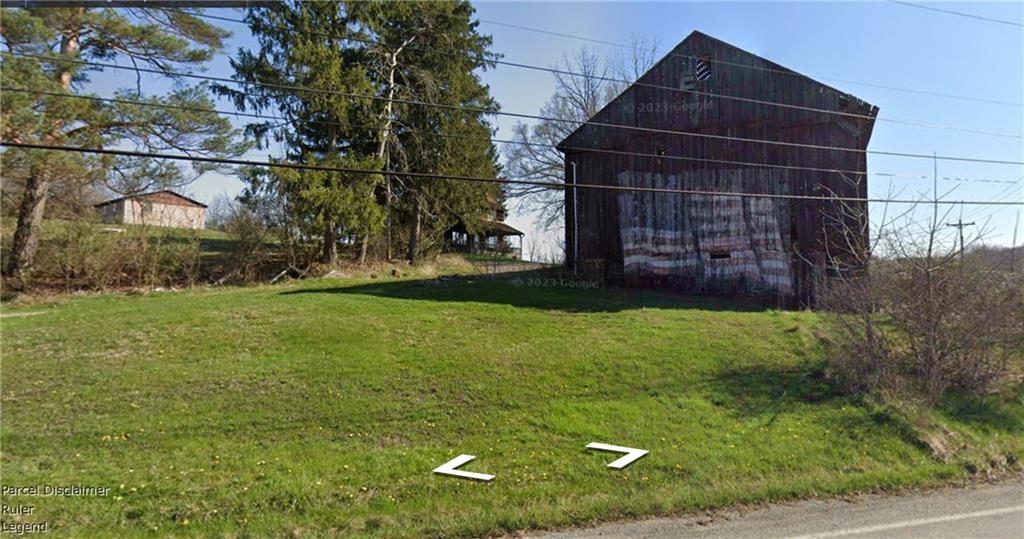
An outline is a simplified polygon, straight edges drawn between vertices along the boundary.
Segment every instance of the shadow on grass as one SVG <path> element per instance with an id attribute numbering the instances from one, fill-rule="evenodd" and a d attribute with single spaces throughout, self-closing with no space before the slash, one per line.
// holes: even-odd
<path id="1" fill-rule="evenodd" d="M 828 405 L 847 404 L 861 409 L 866 413 L 842 414 L 827 413 L 821 418 L 849 438 L 869 440 L 881 432 L 893 433 L 907 443 L 929 452 L 934 450 L 914 425 L 914 420 L 897 409 L 858 397 L 845 395 L 825 373 L 824 362 L 800 367 L 790 367 L 755 365 L 726 370 L 711 380 L 709 386 L 713 393 L 710 399 L 714 405 L 730 409 L 738 419 L 752 420 L 761 427 L 771 426 L 781 414 L 800 413 L 799 407 L 806 405 Z M 989 434 L 994 433 L 1018 435 L 1024 432 L 1024 385 L 1015 391 L 1013 397 L 998 395 L 981 398 L 958 394 L 948 395 L 936 409 L 941 415 Z"/>
<path id="2" fill-rule="evenodd" d="M 732 408 L 739 417 L 768 416 L 768 423 L 772 422 L 778 414 L 788 410 L 796 403 L 815 404 L 824 403 L 841 396 L 839 391 L 831 381 L 826 378 L 823 364 L 815 364 L 802 367 L 786 367 L 757 364 L 727 370 L 712 379 L 710 385 L 717 395 L 711 400 L 716 405 Z"/>
<path id="3" fill-rule="evenodd" d="M 205 238 L 199 240 L 200 244 L 200 250 L 204 253 L 215 253 L 219 254 L 224 253 L 229 253 L 237 248 L 237 241 L 230 239 Z"/>
<path id="4" fill-rule="evenodd" d="M 448 277 L 433 279 L 394 281 L 325 288 L 307 288 L 281 292 L 282 295 L 317 294 L 334 294 L 367 295 L 389 298 L 447 302 L 467 302 L 499 304 L 519 307 L 570 312 L 615 312 L 633 309 L 652 308 L 692 309 L 752 312 L 767 309 L 755 300 L 745 297 L 735 298 L 705 297 L 676 295 L 670 292 L 613 288 L 603 288 L 599 283 L 560 276 L 551 270 L 535 270 L 491 275 Z"/>
<path id="5" fill-rule="evenodd" d="M 836 400 L 845 401 L 852 406 L 864 408 L 867 413 L 845 414 L 827 413 L 819 418 L 847 437 L 862 440 L 870 440 L 882 433 L 893 433 L 905 442 L 927 451 L 928 445 L 923 442 L 906 419 L 884 408 L 871 405 L 858 398 L 844 395 L 832 380 L 826 376 L 824 362 L 799 367 L 775 367 L 760 365 L 747 366 L 726 371 L 712 380 L 711 387 L 719 395 L 711 400 L 716 405 L 732 408 L 739 419 L 754 419 L 759 426 L 768 427 L 782 414 L 801 413 L 797 408 L 804 405 L 831 405 L 832 410 L 836 408 Z"/>
<path id="6" fill-rule="evenodd" d="M 944 415 L 952 419 L 989 432 L 994 431 L 1016 433 L 1024 433 L 1024 384 L 1014 390 L 1015 395 L 1014 399 L 1008 399 L 1004 396 L 996 395 L 983 398 L 968 395 L 956 394 L 948 395 L 938 408 Z"/>

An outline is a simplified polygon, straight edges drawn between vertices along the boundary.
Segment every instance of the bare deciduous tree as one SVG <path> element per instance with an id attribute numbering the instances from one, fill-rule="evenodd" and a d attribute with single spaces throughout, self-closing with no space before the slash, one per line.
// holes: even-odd
<path id="1" fill-rule="evenodd" d="M 539 115 L 559 120 L 542 120 L 533 124 L 517 123 L 513 128 L 512 143 L 505 147 L 506 174 L 511 177 L 543 182 L 564 182 L 563 156 L 555 146 L 617 96 L 651 67 L 656 59 L 657 42 L 641 36 L 634 36 L 631 45 L 619 55 L 603 58 L 595 51 L 584 47 L 571 56 L 566 56 L 553 67 L 556 86 L 555 92 L 541 110 Z M 536 213 L 538 227 L 545 230 L 558 229 L 564 214 L 564 195 L 562 191 L 538 186 L 522 185 L 507 187 L 507 195 L 514 200 L 518 208 Z"/>
<path id="2" fill-rule="evenodd" d="M 1009 362 L 1024 349 L 1024 297 L 1020 276 L 976 263 L 973 259 L 961 257 L 958 239 L 943 224 L 952 208 L 942 215 L 936 196 L 927 219 L 914 218 L 914 207 L 887 221 L 888 207 L 870 235 L 850 228 L 849 222 L 867 226 L 865 206 L 845 206 L 833 217 L 850 241 L 842 251 L 829 253 L 828 282 L 818 299 L 832 337 L 831 366 L 838 378 L 849 390 L 889 397 L 919 396 L 928 406 L 937 403 L 948 389 L 954 388 L 978 395 L 987 394 L 1006 376 Z M 983 226 L 966 245 L 979 242 L 986 232 Z"/>

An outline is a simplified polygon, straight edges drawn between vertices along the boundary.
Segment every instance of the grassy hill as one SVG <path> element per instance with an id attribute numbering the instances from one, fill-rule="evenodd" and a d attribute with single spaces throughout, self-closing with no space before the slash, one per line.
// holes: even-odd
<path id="1" fill-rule="evenodd" d="M 41 241 L 44 245 L 59 236 L 67 234 L 67 230 L 76 226 L 87 226 L 97 233 L 108 234 L 142 233 L 152 238 L 160 238 L 179 241 L 199 240 L 201 252 L 207 256 L 218 256 L 234 248 L 234 241 L 223 231 L 205 228 L 196 230 L 126 224 L 110 224 L 98 222 L 78 222 L 62 219 L 45 219 L 42 225 Z M 16 221 L 13 217 L 7 216 L 0 220 L 0 237 L 6 250 L 16 229 Z"/>
<path id="2" fill-rule="evenodd" d="M 3 482 L 7 485 L 76 484 L 112 487 L 107 497 L 3 499 L 37 505 L 36 514 L 22 521 L 49 521 L 52 528 L 74 536 L 445 536 L 494 535 L 516 530 L 717 507 L 737 503 L 942 482 L 966 477 L 996 459 L 1012 463 L 1024 456 L 1024 402 L 945 406 L 936 417 L 958 442 L 978 451 L 943 463 L 909 424 L 862 402 L 837 394 L 823 373 L 814 315 L 805 312 L 735 311 L 722 304 L 615 291 L 518 287 L 499 281 L 321 280 L 280 286 L 70 299 L 53 306 L 4 307 L 2 325 Z M 651 454 L 621 472 L 604 467 L 615 455 L 585 450 L 592 441 L 649 449 Z M 437 476 L 430 470 L 464 452 L 478 457 L 464 468 L 498 476 L 488 484 Z"/>

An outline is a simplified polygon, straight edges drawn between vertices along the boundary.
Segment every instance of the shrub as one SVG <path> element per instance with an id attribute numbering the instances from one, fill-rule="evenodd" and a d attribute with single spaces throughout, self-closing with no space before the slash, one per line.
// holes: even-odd
<path id="1" fill-rule="evenodd" d="M 40 253 L 36 275 L 43 278 L 49 277 L 59 279 L 62 286 L 67 290 L 82 288 L 101 289 L 109 285 L 116 270 L 113 266 L 116 261 L 111 255 L 116 245 L 116 237 L 97 228 L 93 223 L 85 221 L 54 221 L 55 225 L 52 239 L 46 243 L 46 248 L 40 249 Z"/>
<path id="2" fill-rule="evenodd" d="M 258 275 L 259 270 L 267 261 L 269 253 L 266 248 L 270 235 L 262 220 L 251 211 L 242 206 L 235 206 L 223 225 L 225 231 L 233 242 L 234 247 L 227 260 L 226 277 L 247 281 L 255 279 Z"/>
<path id="3" fill-rule="evenodd" d="M 119 287 L 193 286 L 199 278 L 201 254 L 197 232 L 139 226 L 115 226 L 101 227 L 92 222 L 80 220 L 76 221 L 52 221 L 52 229 L 40 251 L 38 262 L 33 272 L 33 280 L 41 284 L 58 285 L 66 290 L 84 289 L 97 290 Z"/>
<path id="4" fill-rule="evenodd" d="M 1024 302 L 1021 277 L 985 269 L 953 258 L 935 259 L 909 257 L 872 262 L 867 271 L 856 276 L 835 279 L 819 298 L 819 305 L 824 308 L 831 338 L 830 363 L 837 378 L 850 392 L 870 393 L 887 397 L 918 395 L 929 405 L 936 403 L 950 387 L 981 397 L 988 393 L 1006 376 L 1011 361 L 1024 355 Z"/>

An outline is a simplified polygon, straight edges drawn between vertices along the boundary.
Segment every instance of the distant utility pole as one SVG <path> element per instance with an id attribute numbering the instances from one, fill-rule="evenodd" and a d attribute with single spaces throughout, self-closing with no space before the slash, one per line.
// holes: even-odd
<path id="1" fill-rule="evenodd" d="M 964 253 L 964 246 L 963 231 L 964 227 L 969 226 L 973 226 L 976 224 L 974 222 L 964 223 L 961 217 L 957 223 L 947 223 L 946 226 L 955 227 L 958 229 L 959 242 L 960 248 L 960 258 L 962 262 Z"/>
<path id="2" fill-rule="evenodd" d="M 1020 220 L 1020 212 L 1018 212 L 1016 217 L 1014 230 L 1013 237 L 1011 245 L 1010 264 L 1010 273 L 1013 273 L 1015 269 L 1016 254 L 1017 248 L 1017 236 Z"/>

